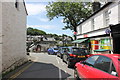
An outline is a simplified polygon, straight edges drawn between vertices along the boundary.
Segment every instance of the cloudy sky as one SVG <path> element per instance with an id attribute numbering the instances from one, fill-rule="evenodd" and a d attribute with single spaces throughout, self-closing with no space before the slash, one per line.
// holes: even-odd
<path id="1" fill-rule="evenodd" d="M 62 23 L 62 18 L 55 18 L 51 21 L 49 21 L 49 20 L 46 16 L 47 13 L 45 8 L 48 3 L 49 2 L 26 2 L 26 7 L 28 12 L 27 21 L 27 27 L 30 27 L 39 29 L 45 31 L 47 33 L 51 33 L 60 35 L 65 34 L 71 36 L 73 35 L 73 32 L 70 30 L 62 30 L 62 28 L 63 28 L 65 24 Z"/>

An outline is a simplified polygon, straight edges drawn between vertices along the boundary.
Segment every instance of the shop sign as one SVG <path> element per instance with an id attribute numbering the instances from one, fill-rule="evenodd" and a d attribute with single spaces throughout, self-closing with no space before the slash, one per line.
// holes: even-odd
<path id="1" fill-rule="evenodd" d="M 88 37 L 88 34 L 85 34 L 84 37 Z"/>
<path id="2" fill-rule="evenodd" d="M 106 29 L 105 32 L 106 34 L 110 34 L 111 33 L 110 29 Z"/>
<path id="3" fill-rule="evenodd" d="M 74 35 L 77 35 L 77 32 L 74 32 Z"/>

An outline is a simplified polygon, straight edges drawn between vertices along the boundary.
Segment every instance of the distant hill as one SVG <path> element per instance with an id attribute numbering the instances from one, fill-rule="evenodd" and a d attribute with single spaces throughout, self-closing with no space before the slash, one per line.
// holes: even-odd
<path id="1" fill-rule="evenodd" d="M 30 27 L 28 28 L 27 29 L 27 35 L 35 36 L 40 35 L 47 35 L 53 37 L 57 40 L 60 40 L 61 41 L 66 37 L 70 38 L 72 41 L 72 37 L 70 36 L 64 35 L 66 34 L 60 35 L 54 34 L 48 33 L 48 34 L 44 31 L 37 29 L 35 29 Z"/>

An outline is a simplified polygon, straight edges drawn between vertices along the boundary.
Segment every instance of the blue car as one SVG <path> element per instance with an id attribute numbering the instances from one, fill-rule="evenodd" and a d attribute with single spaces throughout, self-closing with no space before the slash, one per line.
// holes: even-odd
<path id="1" fill-rule="evenodd" d="M 58 50 L 58 48 L 49 48 L 48 50 L 48 54 L 55 55 L 57 54 Z"/>

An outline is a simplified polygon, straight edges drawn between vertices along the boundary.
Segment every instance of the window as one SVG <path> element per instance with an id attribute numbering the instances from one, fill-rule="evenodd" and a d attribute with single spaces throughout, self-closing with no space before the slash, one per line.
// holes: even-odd
<path id="1" fill-rule="evenodd" d="M 91 30 L 94 30 L 95 26 L 95 21 L 93 17 L 92 21 L 92 25 Z"/>
<path id="2" fill-rule="evenodd" d="M 87 64 L 91 66 L 94 66 L 94 64 L 98 58 L 100 56 L 94 56 L 90 57 L 85 61 L 86 63 Z"/>
<path id="3" fill-rule="evenodd" d="M 18 0 L 15 1 L 15 6 L 18 10 L 18 4 L 19 6 L 18 2 L 19 4 Z"/>
<path id="4" fill-rule="evenodd" d="M 58 48 L 54 48 L 54 50 L 58 50 Z"/>
<path id="5" fill-rule="evenodd" d="M 106 11 L 105 12 L 105 26 L 107 26 L 108 28 L 109 24 L 109 14 L 108 10 Z"/>
<path id="6" fill-rule="evenodd" d="M 95 68 L 96 68 L 109 73 L 110 66 L 111 60 L 110 58 L 104 56 L 100 56 L 95 64 Z"/>
<path id="7" fill-rule="evenodd" d="M 113 63 L 110 70 L 110 74 L 114 76 L 118 76 L 114 66 Z"/>

